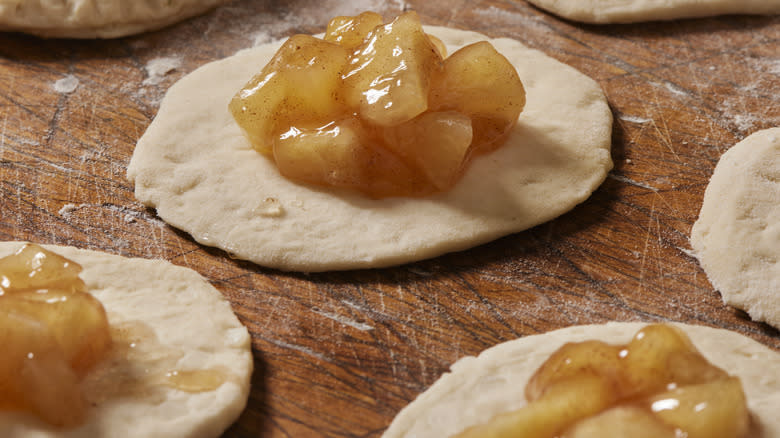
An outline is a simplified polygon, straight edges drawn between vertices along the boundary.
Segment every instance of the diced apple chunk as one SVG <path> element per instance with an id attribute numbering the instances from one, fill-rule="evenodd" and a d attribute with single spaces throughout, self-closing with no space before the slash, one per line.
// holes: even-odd
<path id="1" fill-rule="evenodd" d="M 375 28 L 383 24 L 383 20 L 380 14 L 372 12 L 364 12 L 355 17 L 347 16 L 341 16 L 333 18 L 328 24 L 323 40 L 336 43 L 351 50 L 360 45 L 371 31 Z"/>
<path id="2" fill-rule="evenodd" d="M 537 370 L 526 385 L 525 394 L 527 400 L 533 401 L 542 397 L 548 389 L 558 383 L 582 374 L 593 374 L 606 376 L 610 380 L 619 380 L 621 372 L 621 360 L 619 356 L 619 348 L 596 340 L 576 343 L 567 343 L 553 353 Z"/>
<path id="3" fill-rule="evenodd" d="M 448 112 L 427 112 L 406 123 L 385 130 L 385 141 L 389 149 L 408 163 L 419 169 L 438 190 L 443 190 L 452 186 L 460 175 L 469 156 L 469 150 L 472 140 L 471 118 L 459 113 L 450 111 Z"/>
<path id="4" fill-rule="evenodd" d="M 437 50 L 438 50 L 439 54 L 442 58 L 443 59 L 447 57 L 447 49 L 445 44 L 442 40 L 435 36 L 430 34 L 426 34 Z"/>
<path id="5" fill-rule="evenodd" d="M 81 268 L 78 264 L 36 245 L 27 245 L 16 253 L 0 260 L 0 344 L 5 349 L 0 359 L 0 409 L 28 411 L 56 426 L 72 426 L 83 418 L 85 406 L 78 382 L 89 369 L 102 359 L 110 347 L 111 341 L 107 318 L 102 305 L 86 291 L 86 286 L 78 276 Z"/>
<path id="6" fill-rule="evenodd" d="M 32 413 L 48 423 L 60 427 L 68 427 L 79 423 L 84 415 L 85 403 L 79 387 L 79 378 L 70 366 L 53 333 L 47 325 L 25 315 L 17 313 L 3 306 L 0 310 L 0 344 L 4 347 L 3 360 L 0 360 L 0 411 L 24 411 Z"/>
<path id="7" fill-rule="evenodd" d="M 637 396 L 664 390 L 668 384 L 683 385 L 703 382 L 725 377 L 726 373 L 712 365 L 703 358 L 683 332 L 673 326 L 657 324 L 645 327 L 633 338 L 626 347 L 625 362 L 626 386 L 633 388 Z"/>
<path id="8" fill-rule="evenodd" d="M 537 400 L 516 411 L 501 414 L 491 419 L 489 423 L 469 428 L 455 436 L 459 438 L 514 438 L 519 437 L 552 438 L 579 420 L 598 413 L 611 405 L 615 400 L 610 383 L 599 376 L 583 374 L 575 378 L 563 380 L 550 387 L 548 392 Z"/>
<path id="9" fill-rule="evenodd" d="M 598 415 L 581 420 L 567 430 L 560 438 L 677 438 L 675 430 L 662 423 L 650 411 L 633 406 L 618 406 L 607 410 Z"/>
<path id="10" fill-rule="evenodd" d="M 320 128 L 309 129 L 293 127 L 281 136 L 274 146 L 274 158 L 282 174 L 290 178 L 316 184 L 327 184 L 340 187 L 356 185 L 364 179 L 361 163 L 366 152 L 362 140 L 362 128 L 356 120 L 349 120 L 339 123 L 332 123 Z"/>
<path id="11" fill-rule="evenodd" d="M 68 293 L 53 289 L 42 291 L 28 291 L 14 292 L 0 298 L 0 302 L 4 306 L 38 321 L 51 331 L 55 341 L 68 363 L 78 375 L 82 375 L 101 359 L 111 342 L 106 314 L 101 304 L 93 297 L 86 293 Z"/>
<path id="12" fill-rule="evenodd" d="M 443 61 L 435 46 L 423 31 L 417 13 L 408 12 L 395 19 L 392 23 L 378 27 L 368 35 L 365 42 L 356 48 L 344 77 L 345 102 L 349 107 L 358 109 L 358 114 L 365 120 L 377 125 L 385 127 L 401 124 L 414 118 L 428 109 L 428 96 L 431 85 L 431 78 L 441 70 Z"/>
<path id="13" fill-rule="evenodd" d="M 45 288 L 54 284 L 67 285 L 69 291 L 74 287 L 80 288 L 84 286 L 78 275 L 83 270 L 81 266 L 55 253 L 47 251 L 36 245 L 25 245 L 12 256 L 0 258 L 0 290 L 7 289 L 23 290 L 28 289 L 32 290 Z"/>
<path id="14" fill-rule="evenodd" d="M 442 74 L 432 85 L 430 93 L 430 107 L 432 111 L 454 110 L 472 117 L 475 142 L 474 148 L 477 153 L 493 150 L 504 140 L 516 123 L 525 105 L 525 91 L 518 75 L 512 64 L 489 43 L 484 41 L 471 44 L 456 51 L 445 60 Z"/>
<path id="15" fill-rule="evenodd" d="M 254 148 L 263 153 L 270 154 L 275 136 L 295 124 L 319 121 L 340 116 L 345 110 L 338 91 L 349 52 L 345 47 L 306 35 L 295 35 L 282 45 L 267 66 L 237 93 L 229 104 L 229 110 L 250 141 Z"/>
<path id="16" fill-rule="evenodd" d="M 655 395 L 647 400 L 646 404 L 664 423 L 682 430 L 687 438 L 730 438 L 746 436 L 750 426 L 750 418 L 741 384 L 737 378 L 728 378 L 710 382 L 677 388 L 670 391 Z"/>
<path id="17" fill-rule="evenodd" d="M 365 139 L 368 134 L 358 119 L 351 118 L 315 129 L 293 128 L 281 136 L 274 146 L 274 157 L 281 173 L 289 178 L 315 184 L 360 190 L 372 197 L 382 197 L 400 190 L 420 190 L 420 185 L 424 185 L 411 169 L 396 156 L 380 148 L 369 147 Z"/>

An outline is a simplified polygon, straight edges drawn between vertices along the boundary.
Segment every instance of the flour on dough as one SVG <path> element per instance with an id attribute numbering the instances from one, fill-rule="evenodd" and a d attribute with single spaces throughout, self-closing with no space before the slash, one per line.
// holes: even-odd
<path id="1" fill-rule="evenodd" d="M 159 260 L 134 259 L 68 247 L 45 246 L 50 250 L 75 261 L 83 267 L 80 277 L 84 280 L 90 292 L 100 300 L 107 312 L 112 327 L 142 323 L 154 331 L 160 344 L 180 358 L 175 362 L 178 370 L 224 369 L 229 373 L 226 382 L 213 391 L 190 393 L 166 387 L 155 387 L 155 391 L 136 391 L 132 394 L 119 394 L 101 401 L 89 410 L 86 423 L 74 429 L 56 430 L 29 414 L 0 412 L 0 429 L 3 438 L 165 438 L 216 438 L 239 416 L 247 402 L 253 362 L 249 334 L 233 313 L 229 304 L 219 292 L 194 271 Z M 159 352 L 147 362 L 125 364 L 124 369 L 153 370 L 160 356 Z M 22 242 L 0 242 L 0 258 L 9 255 L 22 246 Z M 89 389 L 85 395 L 88 400 L 101 400 L 101 395 Z"/>
<path id="2" fill-rule="evenodd" d="M 746 311 L 753 319 L 766 322 L 780 329 L 780 128 L 773 128 L 754 133 L 728 150 L 720 159 L 706 189 L 700 214 L 691 231 L 691 245 L 713 287 L 720 291 L 725 302 Z"/>
<path id="3" fill-rule="evenodd" d="M 282 42 L 277 41 L 240 52 L 228 58 L 202 66 L 173 85 L 162 102 L 158 114 L 137 145 L 126 174 L 135 185 L 136 199 L 154 208 L 164 221 L 191 234 L 198 242 L 224 249 L 236 257 L 281 270 L 318 271 L 381 267 L 406 263 L 465 249 L 538 225 L 566 212 L 585 199 L 602 183 L 612 166 L 610 154 L 612 116 L 601 87 L 578 71 L 512 39 L 495 39 L 490 42 L 515 65 L 526 90 L 526 106 L 506 144 L 493 153 L 476 158 L 460 182 L 448 192 L 420 199 L 404 198 L 369 199 L 357 193 L 304 185 L 283 178 L 272 161 L 253 150 L 226 107 L 235 93 L 266 64 Z M 426 30 L 444 40 L 450 53 L 464 45 L 487 38 L 481 34 L 432 26 Z"/>
<path id="4" fill-rule="evenodd" d="M 775 14 L 780 13 L 780 0 L 527 0 L 531 3 L 563 18 L 589 23 L 624 23 L 646 21 L 701 17 L 729 14 Z"/>
<path id="5" fill-rule="evenodd" d="M 40 0 L 1 0 L 0 5 L 0 30 L 23 32 L 45 37 L 84 38 L 114 38 L 157 29 L 205 12 L 226 0 Z"/>
<path id="6" fill-rule="evenodd" d="M 627 343 L 645 323 L 611 323 L 603 325 L 576 326 L 506 342 L 483 351 L 479 356 L 462 358 L 453 365 L 450 373 L 445 374 L 399 413 L 384 434 L 383 438 L 435 438 L 451 436 L 471 426 L 484 423 L 499 413 L 517 410 L 525 405 L 524 388 L 533 373 L 551 354 L 565 343 L 596 339 L 612 344 Z M 757 342 L 731 331 L 700 326 L 675 324 L 686 332 L 696 347 L 711 363 L 740 378 L 747 398 L 749 409 L 763 429 L 763 438 L 780 438 L 780 417 L 776 414 L 780 401 L 780 377 L 776 372 L 780 367 L 780 354 Z"/>

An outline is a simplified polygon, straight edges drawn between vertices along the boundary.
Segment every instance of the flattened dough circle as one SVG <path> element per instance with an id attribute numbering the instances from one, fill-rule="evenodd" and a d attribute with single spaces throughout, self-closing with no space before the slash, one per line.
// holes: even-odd
<path id="1" fill-rule="evenodd" d="M 226 109 L 231 97 L 273 56 L 281 41 L 257 47 L 202 67 L 180 80 L 168 92 L 155 119 L 138 143 L 128 168 L 128 178 L 135 183 L 135 196 L 146 205 L 154 207 L 163 220 L 191 234 L 200 243 L 225 249 L 236 257 L 281 270 L 316 271 L 379 267 L 401 264 L 468 248 L 540 224 L 564 213 L 587 198 L 604 179 L 612 166 L 610 150 L 612 116 L 603 93 L 595 82 L 574 69 L 510 39 L 494 39 L 491 43 L 515 65 L 526 90 L 527 104 L 508 143 L 494 153 L 476 159 L 459 184 L 447 193 L 420 199 L 396 198 L 373 200 L 358 194 L 295 184 L 280 176 L 274 164 L 253 150 Z M 450 51 L 487 37 L 476 33 L 442 28 L 426 29 L 446 42 Z"/>
<path id="2" fill-rule="evenodd" d="M 610 323 L 603 325 L 576 326 L 506 342 L 487 349 L 475 357 L 465 357 L 453 364 L 450 373 L 445 374 L 411 403 L 400 411 L 384 434 L 383 438 L 428 438 L 452 436 L 470 426 L 486 422 L 497 414 L 518 409 L 525 405 L 524 388 L 533 373 L 551 354 L 565 343 L 594 339 L 613 344 L 626 343 L 645 323 Z M 780 354 L 753 340 L 731 331 L 700 326 L 675 324 L 685 330 L 698 350 L 713 364 L 740 378 L 747 397 L 749 408 L 763 427 L 764 438 L 780 438 L 780 418 L 776 415 L 780 400 L 780 375 L 769 370 L 780 370 Z"/>
<path id="3" fill-rule="evenodd" d="M 128 323 L 141 322 L 153 330 L 162 346 L 171 346 L 181 357 L 176 364 L 179 370 L 224 369 L 229 372 L 230 378 L 213 392 L 189 393 L 166 387 L 159 388 L 153 399 L 128 395 L 110 398 L 90 409 L 86 423 L 74 429 L 61 430 L 53 429 L 31 415 L 0 412 L 0 429 L 4 438 L 159 438 L 216 438 L 238 417 L 247 402 L 253 364 L 249 334 L 233 313 L 229 304 L 219 292 L 194 271 L 159 260 L 135 259 L 69 247 L 47 245 L 46 248 L 75 261 L 84 267 L 81 276 L 91 293 L 101 301 L 109 317 L 109 324 L 115 326 Z M 22 246 L 22 242 L 0 242 L 0 257 L 7 256 Z M 152 365 L 146 363 L 129 365 L 133 368 L 144 369 Z M 87 394 L 88 399 L 101 398 Z"/>
<path id="4" fill-rule="evenodd" d="M 1 0 L 0 5 L 0 30 L 23 32 L 45 37 L 84 38 L 113 38 L 158 29 L 205 12 L 226 0 L 30 0 Z"/>
<path id="5" fill-rule="evenodd" d="M 583 22 L 599 24 L 612 23 L 625 23 L 647 21 L 702 17 L 730 14 L 775 14 L 780 13 L 780 0 L 527 0 L 531 3 L 554 14 L 567 19 Z"/>
<path id="6" fill-rule="evenodd" d="M 748 312 L 753 319 L 766 322 L 780 329 L 780 128 L 773 128 L 754 133 L 735 145 L 722 155 L 707 186 L 700 214 L 691 231 L 691 245 L 713 287 L 721 292 L 724 302 Z"/>

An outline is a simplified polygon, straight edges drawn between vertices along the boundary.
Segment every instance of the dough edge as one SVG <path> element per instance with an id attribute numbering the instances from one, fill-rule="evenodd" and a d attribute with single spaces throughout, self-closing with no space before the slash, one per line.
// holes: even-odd
<path id="1" fill-rule="evenodd" d="M 527 0 L 532 4 L 551 13 L 567 19 L 594 24 L 623 23 L 705 17 L 730 14 L 763 14 L 767 15 L 780 13 L 780 0 Z"/>
<path id="2" fill-rule="evenodd" d="M 0 30 L 22 32 L 48 38 L 116 38 L 159 29 L 206 12 L 227 0 L 66 0 L 58 2 L 43 0 L 8 0 L 0 6 Z"/>
<path id="3" fill-rule="evenodd" d="M 104 304 L 111 323 L 140 320 L 147 324 L 155 331 L 162 345 L 174 345 L 185 354 L 177 363 L 183 370 L 217 366 L 228 369 L 233 377 L 214 391 L 192 394 L 172 389 L 166 389 L 166 400 L 158 405 L 138 403 L 131 398 L 110 400 L 91 411 L 85 424 L 75 429 L 53 430 L 32 416 L 18 413 L 0 413 L 0 425 L 4 438 L 91 438 L 114 437 L 119 430 L 124 438 L 216 438 L 239 417 L 248 400 L 253 363 L 250 338 L 247 329 L 240 323 L 223 295 L 192 269 L 176 266 L 166 261 L 124 257 L 101 252 L 54 245 L 41 245 L 82 265 L 81 277 L 95 296 Z M 11 254 L 25 242 L 0 242 L 0 257 Z M 156 320 L 143 319 L 150 314 L 158 318 L 168 316 L 172 319 Z M 153 281 L 154 285 L 147 286 L 147 281 Z"/>
<path id="4" fill-rule="evenodd" d="M 721 156 L 706 188 L 699 217 L 692 227 L 690 242 L 696 256 L 714 288 L 719 290 L 725 303 L 744 310 L 754 319 L 765 322 L 780 329 L 780 127 L 757 131 L 733 146 Z"/>
<path id="5" fill-rule="evenodd" d="M 441 376 L 436 382 L 400 411 L 382 436 L 386 438 L 428 438 L 447 436 L 457 433 L 469 426 L 484 422 L 498 413 L 520 408 L 524 405 L 523 388 L 533 373 L 551 353 L 565 343 L 596 339 L 611 343 L 626 343 L 645 323 L 610 322 L 605 324 L 574 326 L 504 342 L 485 350 L 478 355 L 461 358 L 451 366 L 451 371 Z M 780 401 L 780 375 L 761 375 L 768 370 L 780 370 L 780 354 L 751 339 L 732 331 L 696 325 L 673 323 L 687 333 L 698 350 L 712 363 L 741 378 L 750 409 L 764 427 L 765 438 L 780 438 L 780 419 L 776 414 Z M 478 390 L 481 384 L 493 391 Z"/>
<path id="6" fill-rule="evenodd" d="M 519 59 L 528 60 L 521 74 L 529 98 L 514 135 L 529 144 L 546 146 L 542 151 L 530 151 L 530 146 L 506 147 L 476 160 L 459 185 L 450 192 L 423 199 L 392 198 L 376 201 L 352 193 L 329 191 L 291 183 L 280 177 L 274 165 L 252 150 L 225 108 L 231 97 L 272 56 L 281 41 L 247 49 L 225 59 L 206 64 L 177 82 L 168 92 L 157 115 L 137 145 L 127 171 L 128 179 L 135 184 L 135 197 L 145 205 L 157 208 L 157 214 L 170 225 L 184 230 L 202 244 L 219 247 L 235 257 L 276 269 L 307 272 L 384 267 L 416 261 L 468 248 L 538 225 L 566 212 L 584 200 L 602 183 L 613 164 L 610 156 L 612 115 L 601 88 L 591 79 L 576 70 L 514 40 L 502 38 L 489 40 L 516 65 Z M 453 49 L 488 37 L 474 32 L 428 26 L 425 30 L 442 38 Z M 224 105 L 207 113 L 181 111 L 199 105 L 204 84 L 209 84 L 209 102 L 224 101 Z M 519 159 L 532 161 L 520 171 L 506 170 L 486 184 L 484 175 L 494 175 L 498 163 Z M 276 217 L 258 214 L 267 198 L 280 201 L 282 213 Z M 503 196 L 492 203 L 482 195 L 486 189 Z M 548 109 L 559 111 L 553 119 L 545 119 Z M 241 72 L 233 71 L 248 63 L 254 66 Z M 226 151 L 231 155 L 229 161 L 217 155 Z M 226 79 L 213 86 L 215 75 Z M 210 136 L 217 140 L 199 141 L 200 136 Z M 569 145 L 555 143 L 568 138 Z M 553 87 L 550 94 L 541 86 Z M 210 128 L 197 128 L 201 122 Z"/>

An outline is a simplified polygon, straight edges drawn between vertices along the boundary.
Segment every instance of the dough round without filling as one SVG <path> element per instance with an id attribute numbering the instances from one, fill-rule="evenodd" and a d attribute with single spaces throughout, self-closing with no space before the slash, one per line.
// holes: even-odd
<path id="1" fill-rule="evenodd" d="M 154 399 L 140 394 L 121 394 L 107 399 L 90 408 L 85 424 L 73 429 L 56 430 L 29 414 L 0 411 L 0 434 L 5 438 L 182 438 L 216 438 L 239 416 L 247 401 L 253 364 L 249 333 L 240 323 L 221 294 L 194 271 L 159 260 L 133 259 L 75 248 L 45 245 L 46 248 L 75 261 L 83 267 L 80 277 L 84 280 L 90 292 L 101 301 L 109 317 L 109 324 L 114 327 L 141 322 L 153 330 L 162 346 L 177 352 L 177 370 L 224 369 L 228 374 L 228 380 L 212 392 L 190 393 L 167 387 L 155 387 Z M 0 242 L 0 258 L 9 255 L 22 246 L 22 242 Z M 149 362 L 128 365 L 133 368 L 164 372 L 169 370 L 154 370 L 155 360 L 151 357 Z M 102 399 L 88 390 L 85 395 L 88 400 Z"/>
<path id="2" fill-rule="evenodd" d="M 381 267 L 419 260 L 467 248 L 540 224 L 564 213 L 586 199 L 605 178 L 612 165 L 610 154 L 612 116 L 601 88 L 594 81 L 570 67 L 510 39 L 489 40 L 516 67 L 526 90 L 526 106 L 506 144 L 491 154 L 477 158 L 454 189 L 431 197 L 370 199 L 358 193 L 298 184 L 282 177 L 272 161 L 253 150 L 226 108 L 233 95 L 266 64 L 282 42 L 259 46 L 202 67 L 175 83 L 164 98 L 156 117 L 138 143 L 126 173 L 135 184 L 135 197 L 146 205 L 156 207 L 158 215 L 168 223 L 191 234 L 198 242 L 224 249 L 236 257 L 281 270 L 316 271 Z M 486 39 L 485 35 L 453 29 L 431 27 L 426 30 L 444 40 L 450 53 L 466 44 Z"/>
<path id="3" fill-rule="evenodd" d="M 45 37 L 84 38 L 114 38 L 154 30 L 202 13 L 216 6 L 226 0 L 30 0 L 1 0 L 0 5 L 0 30 L 23 32 Z"/>
<path id="4" fill-rule="evenodd" d="M 448 437 L 474 425 L 484 423 L 497 414 L 519 409 L 525 405 L 524 389 L 528 380 L 536 370 L 551 354 L 565 343 L 595 339 L 614 344 L 621 344 L 629 341 L 645 323 L 611 323 L 603 325 L 576 326 L 506 342 L 483 351 L 479 356 L 462 358 L 452 365 L 451 372 L 444 375 L 398 414 L 384 434 L 382 438 L 431 438 Z M 780 354 L 753 340 L 732 331 L 684 324 L 675 324 L 686 332 L 698 350 L 713 364 L 740 378 L 748 401 L 749 408 L 763 429 L 763 438 L 780 438 L 780 418 L 776 415 L 780 403 Z"/>
<path id="5" fill-rule="evenodd" d="M 780 329 L 780 128 L 773 128 L 754 133 L 735 145 L 722 155 L 707 186 L 700 214 L 691 231 L 691 245 L 713 287 L 720 291 L 725 303 L 745 310 L 755 320 L 764 321 Z"/>
<path id="6" fill-rule="evenodd" d="M 599 24 L 612 23 L 624 23 L 659 20 L 671 20 L 685 18 L 703 17 L 728 14 L 775 14 L 780 13 L 780 0 L 527 0 L 531 3 L 554 14 L 564 18 L 582 22 Z"/>

